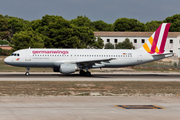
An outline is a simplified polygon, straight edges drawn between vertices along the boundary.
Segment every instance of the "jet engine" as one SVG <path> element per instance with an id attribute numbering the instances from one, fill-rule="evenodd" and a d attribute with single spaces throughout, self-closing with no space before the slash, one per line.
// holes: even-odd
<path id="1" fill-rule="evenodd" d="M 55 67 L 57 68 L 53 68 L 53 71 L 56 72 L 60 72 L 64 74 L 73 73 L 78 69 L 77 65 L 75 64 L 61 64 L 59 68 Z"/>

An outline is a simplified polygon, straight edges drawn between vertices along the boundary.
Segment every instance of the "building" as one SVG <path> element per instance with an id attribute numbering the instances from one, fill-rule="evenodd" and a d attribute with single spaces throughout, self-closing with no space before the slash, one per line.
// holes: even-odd
<path id="1" fill-rule="evenodd" d="M 126 38 L 130 38 L 128 39 L 132 42 L 136 49 L 141 47 L 149 38 L 153 33 L 154 32 L 94 32 L 95 37 L 100 37 L 104 40 L 104 44 L 108 43 L 109 42 L 113 44 L 120 43 L 118 42 L 123 42 Z M 174 55 L 180 57 L 180 32 L 169 32 L 168 34 L 167 43 L 166 41 L 165 51 L 168 52 L 172 52 L 176 54 Z"/>
<path id="2" fill-rule="evenodd" d="M 7 45 L 0 45 L 0 48 L 8 50 L 11 50 L 13 48 L 11 46 Z"/>

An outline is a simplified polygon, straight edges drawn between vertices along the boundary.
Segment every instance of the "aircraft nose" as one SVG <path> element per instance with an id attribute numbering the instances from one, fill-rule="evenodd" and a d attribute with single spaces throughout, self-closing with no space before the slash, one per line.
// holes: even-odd
<path id="1" fill-rule="evenodd" d="M 11 61 L 10 61 L 9 57 L 7 57 L 4 59 L 4 63 L 9 64 L 10 64 Z"/>

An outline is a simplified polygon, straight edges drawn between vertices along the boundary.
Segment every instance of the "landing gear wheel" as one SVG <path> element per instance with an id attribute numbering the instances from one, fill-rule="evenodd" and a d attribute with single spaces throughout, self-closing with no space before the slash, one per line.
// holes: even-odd
<path id="1" fill-rule="evenodd" d="M 27 72 L 24 74 L 27 76 L 31 75 L 29 73 L 29 69 L 31 68 L 27 67 Z"/>
<path id="2" fill-rule="evenodd" d="M 28 76 L 29 76 L 29 72 L 26 72 L 25 75 Z"/>
<path id="3" fill-rule="evenodd" d="M 86 76 L 89 76 L 87 77 L 91 76 L 91 72 L 87 71 L 86 74 Z"/>
<path id="4" fill-rule="evenodd" d="M 80 70 L 79 74 L 82 76 L 86 75 L 86 72 L 84 70 Z"/>

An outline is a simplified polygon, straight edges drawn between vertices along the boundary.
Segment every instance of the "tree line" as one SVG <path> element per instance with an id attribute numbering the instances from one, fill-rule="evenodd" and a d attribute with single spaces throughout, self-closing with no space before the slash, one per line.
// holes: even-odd
<path id="1" fill-rule="evenodd" d="M 101 38 L 96 39 L 94 35 L 94 31 L 142 31 L 150 32 L 154 31 L 158 28 L 160 24 L 166 22 L 171 23 L 170 32 L 180 32 L 180 14 L 177 14 L 169 17 L 162 21 L 153 21 L 145 23 L 140 22 L 136 19 L 126 18 L 118 18 L 113 24 L 109 24 L 101 20 L 95 21 L 91 21 L 88 17 L 84 16 L 77 16 L 77 18 L 71 20 L 67 20 L 62 17 L 63 16 L 46 15 L 39 19 L 31 21 L 26 20 L 19 18 L 6 15 L 0 15 L 0 37 L 1 43 L 5 43 L 1 41 L 7 41 L 13 48 L 13 50 L 16 50 L 30 47 L 35 48 L 103 48 L 104 44 Z M 117 44 L 117 48 L 124 48 L 124 46 Z"/>

